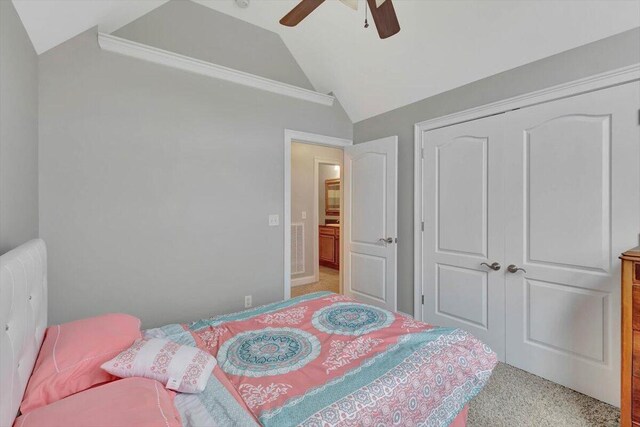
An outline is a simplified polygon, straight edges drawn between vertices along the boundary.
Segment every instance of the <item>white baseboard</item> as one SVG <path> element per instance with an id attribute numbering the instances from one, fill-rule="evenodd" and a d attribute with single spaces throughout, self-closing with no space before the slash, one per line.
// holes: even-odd
<path id="1" fill-rule="evenodd" d="M 316 277 L 314 275 L 310 276 L 307 276 L 294 279 L 291 280 L 291 286 L 293 287 L 300 286 L 316 282 L 317 281 Z"/>

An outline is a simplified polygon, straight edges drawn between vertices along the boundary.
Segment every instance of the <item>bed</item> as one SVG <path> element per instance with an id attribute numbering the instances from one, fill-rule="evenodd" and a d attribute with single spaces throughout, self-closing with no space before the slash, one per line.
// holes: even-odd
<path id="1" fill-rule="evenodd" d="M 237 313 L 222 315 L 185 324 L 172 324 L 144 331 L 145 338 L 164 338 L 178 343 L 199 347 L 217 358 L 217 363 L 204 391 L 198 394 L 176 394 L 174 402 L 183 426 L 235 426 L 239 425 L 292 426 L 420 425 L 461 427 L 465 425 L 468 403 L 485 385 L 497 361 L 494 353 L 476 338 L 459 329 L 433 327 L 403 315 L 360 303 L 344 296 L 325 292 L 306 295 Z M 0 384 L 0 426 L 11 425 L 16 414 L 43 335 L 46 322 L 46 252 L 43 241 L 35 240 L 2 257 L 2 306 L 0 312 L 2 324 L 7 326 L 1 338 L 2 352 Z M 9 304 L 4 296 L 11 294 Z"/>
<path id="2" fill-rule="evenodd" d="M 234 391 L 240 405 L 264 426 L 299 425 L 303 426 L 352 425 L 450 425 L 460 413 L 465 416 L 465 406 L 485 385 L 496 362 L 496 356 L 488 347 L 466 332 L 456 329 L 433 327 L 408 317 L 379 308 L 359 303 L 343 295 L 322 292 L 303 296 L 242 312 L 197 321 L 190 324 L 174 324 L 145 331 L 147 337 L 164 338 L 205 349 L 217 358 L 220 375 L 226 388 Z M 206 401 L 200 405 L 193 400 L 209 398 L 205 392 L 204 396 L 176 396 L 176 405 L 184 418 L 198 425 L 207 420 Z M 189 399 L 189 408 L 199 407 L 198 411 L 184 409 L 183 399 Z"/>

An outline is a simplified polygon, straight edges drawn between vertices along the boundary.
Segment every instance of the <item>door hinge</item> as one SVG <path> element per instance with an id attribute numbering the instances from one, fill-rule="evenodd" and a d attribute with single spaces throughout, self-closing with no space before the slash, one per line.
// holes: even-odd
<path id="1" fill-rule="evenodd" d="M 424 148 L 421 148 L 421 158 L 424 159 Z"/>
<path id="2" fill-rule="evenodd" d="M 421 302 L 423 306 L 424 304 L 424 295 L 421 296 Z"/>
<path id="3" fill-rule="evenodd" d="M 421 231 L 424 231 L 424 221 L 422 221 L 421 224 Z"/>

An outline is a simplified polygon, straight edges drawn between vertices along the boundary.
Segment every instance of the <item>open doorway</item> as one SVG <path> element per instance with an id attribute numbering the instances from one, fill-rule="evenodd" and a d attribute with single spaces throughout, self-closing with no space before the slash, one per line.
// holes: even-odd
<path id="1" fill-rule="evenodd" d="M 284 299 L 324 290 L 339 293 L 343 291 L 344 240 L 343 235 L 346 224 L 343 206 L 343 168 L 344 148 L 352 146 L 352 141 L 343 139 L 289 130 L 285 130 L 284 147 L 285 167 L 284 235 L 285 239 L 284 256 Z"/>
<path id="2" fill-rule="evenodd" d="M 296 142 L 338 148 L 343 151 L 341 174 L 340 226 L 339 237 L 340 246 L 339 263 L 340 292 L 362 302 L 397 311 L 397 167 L 397 135 L 365 142 L 354 145 L 348 140 L 289 130 L 284 131 L 284 299 L 291 298 L 292 230 L 292 169 L 292 144 Z"/>
<path id="3" fill-rule="evenodd" d="M 291 148 L 291 297 L 322 291 L 340 293 L 340 289 L 341 234 L 342 175 L 343 153 L 342 148 L 330 147 L 300 142 L 293 140 Z"/>

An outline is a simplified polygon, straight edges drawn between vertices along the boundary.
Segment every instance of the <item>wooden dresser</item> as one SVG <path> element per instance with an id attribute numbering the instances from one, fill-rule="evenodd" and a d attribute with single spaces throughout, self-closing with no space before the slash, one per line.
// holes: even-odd
<path id="1" fill-rule="evenodd" d="M 336 224 L 319 225 L 319 264 L 334 269 L 339 269 L 340 259 L 340 226 Z"/>
<path id="2" fill-rule="evenodd" d="M 623 253 L 621 257 L 622 261 L 622 281 L 621 285 L 622 307 L 622 333 L 621 388 L 621 427 L 640 427 L 640 246 Z"/>

